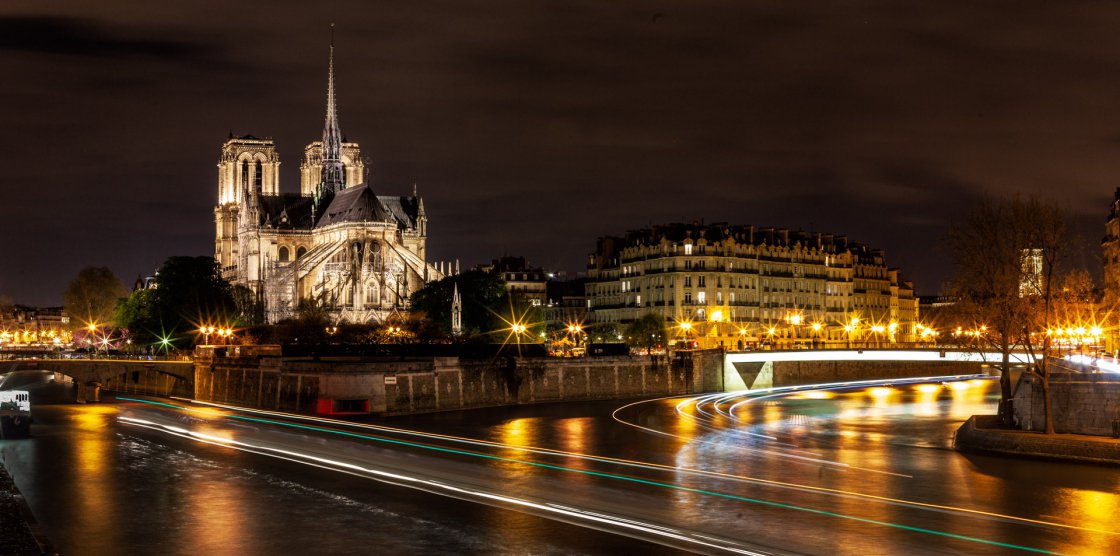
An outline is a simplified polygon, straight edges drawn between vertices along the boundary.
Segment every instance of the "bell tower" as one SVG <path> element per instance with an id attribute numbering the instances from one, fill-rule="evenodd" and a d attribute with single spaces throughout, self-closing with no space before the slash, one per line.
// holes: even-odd
<path id="1" fill-rule="evenodd" d="M 218 201 L 215 211 L 216 234 L 215 257 L 222 269 L 224 278 L 231 280 L 237 277 L 239 247 L 238 242 L 239 221 L 251 198 L 266 195 L 277 195 L 279 191 L 279 159 L 274 142 L 269 138 L 262 139 L 249 135 L 235 137 L 232 133 L 222 146 L 218 165 Z"/>

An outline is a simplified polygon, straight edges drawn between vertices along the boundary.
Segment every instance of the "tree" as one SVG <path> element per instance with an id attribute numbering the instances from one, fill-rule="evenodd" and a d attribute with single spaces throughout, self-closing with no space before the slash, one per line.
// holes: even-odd
<path id="1" fill-rule="evenodd" d="M 1012 351 L 1023 349 L 1034 355 L 1037 347 L 1033 338 L 1041 338 L 1041 353 L 1028 366 L 1028 371 L 1042 381 L 1047 417 L 1047 431 L 1052 432 L 1049 391 L 1050 372 L 1047 357 L 1051 339 L 1046 333 L 1053 319 L 1055 284 L 1067 255 L 1069 240 L 1062 211 L 1055 206 L 1035 199 L 1014 198 L 1010 200 L 983 199 L 974 209 L 952 225 L 948 241 L 956 271 L 951 287 L 952 293 L 959 298 L 956 314 L 971 321 L 979 348 L 993 349 L 1001 353 L 1000 370 L 1001 399 L 998 412 L 1006 424 L 1011 424 L 1010 402 L 1013 396 L 1010 374 Z"/>
<path id="2" fill-rule="evenodd" d="M 122 282 L 106 267 L 88 267 L 82 269 L 70 283 L 63 295 L 64 309 L 71 318 L 71 323 L 74 328 L 83 328 L 89 325 L 101 326 L 110 323 L 114 320 L 114 311 L 119 299 L 128 296 L 128 292 Z"/>
<path id="3" fill-rule="evenodd" d="M 130 296 L 119 300 L 115 310 L 115 322 L 129 330 L 130 337 L 135 344 L 139 345 L 156 343 L 159 338 L 155 332 L 159 330 L 159 324 L 158 313 L 155 307 L 155 290 L 147 289 L 134 291 Z"/>
<path id="4" fill-rule="evenodd" d="M 222 278 L 216 261 L 211 257 L 192 257 L 179 256 L 168 258 L 156 273 L 154 289 L 135 292 L 117 311 L 124 320 L 120 324 L 128 328 L 137 342 L 180 347 L 189 347 L 195 343 L 198 329 L 203 326 L 232 327 L 238 314 L 238 309 L 232 294 L 230 284 Z"/>
<path id="5" fill-rule="evenodd" d="M 410 299 L 410 308 L 437 324 L 442 331 L 448 335 L 451 331 L 451 307 L 454 289 L 457 287 L 462 299 L 462 321 L 464 334 L 470 335 L 492 331 L 506 327 L 499 316 L 508 312 L 507 308 L 510 304 L 505 283 L 498 275 L 480 270 L 472 270 L 430 283 L 413 294 Z"/>
<path id="6" fill-rule="evenodd" d="M 231 287 L 231 294 L 236 308 L 238 324 L 242 326 L 252 326 L 264 323 L 264 307 L 263 303 L 255 293 L 249 288 L 239 284 Z"/>
<path id="7" fill-rule="evenodd" d="M 646 313 L 630 324 L 627 328 L 625 334 L 628 344 L 634 347 L 643 348 L 650 354 L 653 348 L 665 345 L 667 335 L 665 318 L 655 313 Z"/>

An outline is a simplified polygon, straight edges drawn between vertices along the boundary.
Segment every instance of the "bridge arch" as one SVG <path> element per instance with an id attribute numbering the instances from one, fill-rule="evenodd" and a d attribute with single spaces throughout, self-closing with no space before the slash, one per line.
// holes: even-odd
<path id="1" fill-rule="evenodd" d="M 71 377 L 81 385 L 98 385 L 105 389 L 120 392 L 165 396 L 176 395 L 190 397 L 194 396 L 194 367 L 192 361 L 133 360 L 129 359 L 16 359 L 0 362 L 0 373 L 25 370 L 38 370 L 56 372 Z"/>

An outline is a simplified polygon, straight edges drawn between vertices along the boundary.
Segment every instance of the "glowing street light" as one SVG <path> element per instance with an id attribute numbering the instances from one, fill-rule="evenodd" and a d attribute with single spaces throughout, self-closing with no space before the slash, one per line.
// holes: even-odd
<path id="1" fill-rule="evenodd" d="M 208 345 L 209 343 L 209 339 L 210 335 L 216 331 L 215 327 L 211 326 L 201 326 L 199 331 L 204 337 L 204 343 Z"/>

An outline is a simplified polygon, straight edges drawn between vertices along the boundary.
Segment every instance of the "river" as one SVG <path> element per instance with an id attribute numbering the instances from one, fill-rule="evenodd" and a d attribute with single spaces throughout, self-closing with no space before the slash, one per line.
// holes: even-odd
<path id="1" fill-rule="evenodd" d="M 278 426 L 260 421 L 231 421 L 222 410 L 211 415 L 126 400 L 84 405 L 35 403 L 32 440 L 0 441 L 0 456 L 55 546 L 62 554 L 324 554 L 419 553 L 652 554 L 689 550 L 824 554 L 1049 552 L 1087 554 L 1120 554 L 1120 472 L 1110 467 L 965 455 L 950 450 L 951 433 L 968 415 L 993 411 L 995 400 L 991 381 L 802 392 L 765 398 L 739 398 L 709 405 L 681 398 L 635 403 L 612 401 L 521 406 L 366 420 L 366 424 L 425 432 L 425 437 L 383 430 L 336 433 L 345 427 L 311 422 Z M 451 492 L 456 498 L 382 482 L 366 472 L 345 471 L 353 463 L 433 481 L 425 490 Z M 538 510 L 516 512 L 509 500 L 540 501 Z M 680 533 L 688 539 L 668 541 L 656 527 Z M 491 443 L 468 446 L 462 437 Z M 189 428 L 195 436 L 168 433 Z M 527 446 L 556 452 L 525 452 Z M 221 443 L 242 442 L 238 450 Z M 597 523 L 588 516 L 610 516 Z"/>

